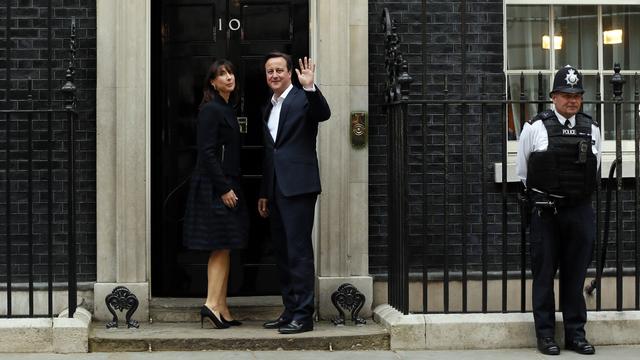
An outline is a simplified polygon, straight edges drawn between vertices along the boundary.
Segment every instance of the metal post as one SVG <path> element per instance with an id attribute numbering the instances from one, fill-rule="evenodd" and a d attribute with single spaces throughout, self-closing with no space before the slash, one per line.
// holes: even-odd
<path id="1" fill-rule="evenodd" d="M 390 248 L 389 271 L 389 303 L 407 315 L 409 308 L 409 277 L 407 229 L 407 221 L 408 205 L 406 175 L 407 167 L 406 143 L 407 139 L 407 121 L 409 93 L 409 85 L 413 80 L 408 71 L 408 63 L 403 57 L 399 47 L 400 39 L 396 32 L 397 28 L 395 22 L 391 20 L 388 9 L 384 8 L 382 15 L 382 26 L 386 37 L 385 46 L 386 50 L 385 65 L 387 72 L 387 77 L 385 101 L 387 105 L 389 137 L 389 150 L 388 157 L 389 164 L 388 211 L 389 224 L 388 235 L 388 244 Z"/>
<path id="2" fill-rule="evenodd" d="M 526 232 L 527 228 L 526 224 L 530 214 L 526 212 L 527 208 L 528 207 L 520 205 L 521 212 L 520 233 L 520 267 L 521 265 L 520 274 L 520 299 L 521 301 L 520 312 L 526 312 Z M 537 76 L 538 80 L 537 108 L 539 112 L 543 111 L 543 91 L 542 93 L 543 79 L 542 74 L 540 71 Z M 524 124 L 526 120 L 524 113 L 525 111 L 524 103 L 521 103 L 520 108 L 520 124 Z M 521 73 L 521 88 L 520 99 L 525 101 L 525 98 L 522 75 Z"/>
<path id="3" fill-rule="evenodd" d="M 541 72 L 539 72 L 538 75 L 538 92 L 537 101 L 538 99 L 537 108 L 537 112 L 539 113 L 543 111 L 544 109 L 545 94 L 543 91 L 543 76 Z"/>
<path id="4" fill-rule="evenodd" d="M 443 114 L 444 120 L 443 139 L 443 151 L 444 159 L 443 170 L 444 174 L 443 197 L 443 210 L 444 214 L 443 235 L 443 300 L 444 312 L 445 314 L 449 312 L 449 236 L 448 230 L 449 224 L 449 210 L 448 195 L 447 197 L 449 186 L 449 154 L 448 105 L 446 101 L 448 98 L 448 77 L 445 73 L 444 80 L 444 91 Z"/>
<path id="5" fill-rule="evenodd" d="M 53 317 L 53 153 L 53 138 L 52 113 L 48 111 L 47 118 L 47 132 L 48 136 L 47 157 L 47 187 L 48 191 L 47 196 L 47 267 L 48 316 Z M 53 83 L 52 56 L 53 52 L 52 39 L 52 19 L 53 15 L 52 0 L 48 0 L 48 17 L 47 21 L 48 31 L 47 38 L 48 36 L 48 63 L 48 108 L 52 109 L 53 87 Z"/>
<path id="6" fill-rule="evenodd" d="M 76 274 L 77 268 L 75 226 L 76 222 L 75 213 L 75 120 L 77 115 L 76 110 L 76 88 L 73 82 L 75 69 L 76 41 L 76 21 L 74 17 L 72 20 L 70 42 L 70 57 L 66 74 L 66 82 L 61 90 L 65 96 L 65 108 L 67 112 L 68 130 L 68 169 L 67 182 L 68 232 L 68 295 L 69 317 L 73 318 L 77 305 L 77 278 Z"/>
<path id="7" fill-rule="evenodd" d="M 33 147 L 33 115 L 30 111 L 27 116 L 28 129 L 27 130 L 27 157 L 28 155 L 27 164 L 27 215 L 28 261 L 28 275 L 29 297 L 28 301 L 29 307 L 29 316 L 33 318 L 34 312 L 34 283 L 33 279 L 34 253 L 33 255 L 34 248 L 33 244 L 34 240 L 33 227 Z M 29 108 L 33 111 L 33 83 L 31 78 L 29 76 L 28 83 L 28 98 Z"/>
<path id="8" fill-rule="evenodd" d="M 5 187 L 6 211 L 5 215 L 6 225 L 6 269 L 7 273 L 6 277 L 7 289 L 7 316 L 12 317 L 12 256 L 11 252 L 12 248 L 11 217 L 11 178 L 10 174 L 11 168 L 11 154 L 10 150 L 11 142 L 11 118 L 10 113 L 6 113 L 5 120 L 6 125 L 5 154 Z M 6 39 L 6 67 L 5 71 L 6 81 L 5 103 L 8 109 L 11 107 L 10 99 L 11 85 L 11 35 L 10 37 L 12 20 L 11 7 L 11 2 L 7 1 L 6 6 L 6 12 L 7 16 L 5 33 Z"/>
<path id="9" fill-rule="evenodd" d="M 622 257 L 623 223 L 622 190 L 622 148 L 621 144 L 622 138 L 622 116 L 623 86 L 625 81 L 620 73 L 621 67 L 617 62 L 614 66 L 614 74 L 610 82 L 613 87 L 616 130 L 615 128 L 616 142 L 616 160 L 617 164 L 616 171 L 616 309 L 620 312 L 622 309 L 623 278 Z"/>
<path id="10" fill-rule="evenodd" d="M 398 173 L 400 175 L 398 193 L 401 203 L 399 207 L 400 212 L 399 216 L 401 233 L 400 241 L 401 247 L 400 247 L 402 263 L 402 306 L 404 314 L 408 314 L 409 308 L 409 262 L 408 239 L 408 192 L 407 175 L 404 171 L 408 172 L 407 159 L 407 151 L 408 113 L 409 87 L 413 80 L 408 71 L 408 62 L 399 54 L 398 60 L 401 70 L 397 80 L 400 86 L 401 98 L 401 112 L 399 128 L 401 132 L 399 137 L 397 158 L 400 169 Z"/>
<path id="11" fill-rule="evenodd" d="M 427 104 L 422 104 L 422 138 L 423 146 L 422 159 L 423 183 L 422 187 L 423 209 L 423 225 L 422 229 L 423 235 L 422 273 L 423 305 L 423 313 L 428 313 L 428 288 L 429 284 L 428 279 L 428 250 L 429 246 L 428 225 L 428 217 L 429 211 L 427 187 L 428 180 L 427 171 L 427 137 L 428 133 L 427 122 Z M 423 73 L 422 82 L 422 97 L 426 99 L 427 90 L 426 86 L 427 78 L 427 69 L 426 65 L 428 56 L 427 47 L 423 45 L 422 52 Z M 426 0 L 422 0 L 422 18 L 422 43 L 427 44 L 427 9 Z"/>
<path id="12" fill-rule="evenodd" d="M 481 245 L 482 279 L 482 312 L 487 313 L 488 281 L 487 273 L 488 267 L 488 238 L 487 234 L 488 230 L 488 213 L 487 209 L 488 203 L 487 174 L 488 166 L 487 151 L 488 139 L 486 106 L 484 101 L 481 106 L 481 154 L 482 158 L 481 181 L 482 203 L 481 201 L 482 215 L 482 235 Z M 486 75 L 482 75 L 482 99 L 487 100 L 486 85 Z"/>
<path id="13" fill-rule="evenodd" d="M 464 101 L 461 106 L 462 148 L 462 210 L 461 238 L 462 258 L 462 312 L 467 313 L 467 233 L 468 229 L 467 218 L 467 152 L 466 141 L 467 135 L 466 131 L 465 116 L 467 108 L 466 108 Z M 465 0 L 462 0 L 460 4 L 461 49 L 461 82 L 462 100 L 466 98 L 467 57 L 466 59 L 467 49 L 466 35 L 467 31 L 467 22 L 466 18 L 467 12 L 467 5 Z"/>
<path id="14" fill-rule="evenodd" d="M 640 218 L 640 92 L 638 80 L 638 73 L 636 72 L 634 76 L 634 89 L 635 87 L 633 108 L 634 118 L 635 146 L 634 156 L 635 154 L 635 191 L 634 195 L 635 211 L 635 242 L 636 246 L 635 251 L 635 309 L 640 311 L 640 234 L 639 230 Z"/>
<path id="15" fill-rule="evenodd" d="M 596 195 L 596 239 L 602 238 L 602 199 L 601 195 L 602 191 L 602 157 L 601 159 L 601 163 L 598 169 Z M 598 124 L 602 124 L 601 114 L 602 104 L 602 95 L 600 90 L 601 80 L 599 71 L 596 76 L 596 121 Z M 600 242 L 596 241 L 595 247 L 596 267 L 597 269 L 601 268 L 599 263 L 600 259 Z M 596 311 L 601 311 L 601 297 L 602 291 L 597 291 L 596 296 Z M 598 283 L 597 286 L 602 285 Z"/>

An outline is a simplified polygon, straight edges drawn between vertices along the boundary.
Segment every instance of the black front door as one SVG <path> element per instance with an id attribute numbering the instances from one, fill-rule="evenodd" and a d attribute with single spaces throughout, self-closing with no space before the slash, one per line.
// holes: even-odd
<path id="1" fill-rule="evenodd" d="M 152 46 L 151 195 L 152 295 L 166 297 L 200 297 L 206 295 L 206 265 L 209 253 L 186 250 L 182 245 L 182 225 L 190 175 L 193 169 L 196 154 L 195 127 L 198 106 L 202 96 L 202 85 L 206 70 L 215 59 L 226 58 L 232 61 L 236 67 L 236 80 L 242 97 L 237 112 L 243 133 L 243 183 L 247 204 L 251 212 L 251 224 L 249 244 L 246 250 L 233 252 L 229 284 L 229 295 L 273 295 L 279 293 L 274 254 L 269 234 L 268 222 L 257 216 L 257 198 L 261 174 L 262 138 L 261 109 L 268 100 L 269 92 L 262 67 L 263 55 L 272 50 L 287 52 L 296 58 L 308 55 L 309 33 L 308 0 L 164 0 L 152 2 Z"/>

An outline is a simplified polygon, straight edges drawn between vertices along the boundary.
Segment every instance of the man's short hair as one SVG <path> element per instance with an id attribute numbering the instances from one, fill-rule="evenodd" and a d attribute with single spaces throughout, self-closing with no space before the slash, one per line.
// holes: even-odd
<path id="1" fill-rule="evenodd" d="M 287 69 L 290 73 L 291 72 L 293 67 L 293 64 L 291 56 L 285 53 L 277 51 L 272 51 L 265 56 L 263 66 L 267 64 L 266 63 L 269 59 L 281 57 L 285 59 L 287 65 Z"/>

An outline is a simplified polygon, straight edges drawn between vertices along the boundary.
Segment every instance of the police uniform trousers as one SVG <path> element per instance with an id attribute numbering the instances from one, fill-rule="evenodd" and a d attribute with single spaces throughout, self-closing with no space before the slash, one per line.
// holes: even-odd
<path id="1" fill-rule="evenodd" d="M 591 260 L 595 237 L 595 215 L 590 201 L 577 205 L 557 208 L 557 214 L 551 209 L 545 209 L 539 212 L 535 207 L 532 212 L 530 239 L 530 248 L 533 278 L 532 301 L 536 333 L 537 338 L 554 337 L 555 319 L 554 278 L 556 273 L 559 268 L 560 309 L 563 315 L 565 339 L 585 338 L 584 326 L 587 320 L 586 307 L 583 291 L 586 270 Z"/>
<path id="2" fill-rule="evenodd" d="M 274 178 L 274 192 L 269 204 L 271 232 L 277 254 L 277 265 L 280 281 L 280 288 L 285 309 L 282 315 L 283 318 L 305 323 L 313 321 L 315 280 L 314 261 L 314 255 L 311 236 L 313 227 L 315 207 L 317 197 L 316 193 L 298 195 L 288 197 L 283 194 L 278 185 L 278 181 Z"/>

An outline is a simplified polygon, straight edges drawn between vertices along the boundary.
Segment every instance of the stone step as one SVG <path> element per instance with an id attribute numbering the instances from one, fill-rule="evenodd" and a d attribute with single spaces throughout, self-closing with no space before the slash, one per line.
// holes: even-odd
<path id="1" fill-rule="evenodd" d="M 200 298 L 153 298 L 150 302 L 150 317 L 153 322 L 194 322 L 199 321 L 199 310 L 203 303 L 204 299 Z M 246 321 L 264 321 L 277 318 L 281 313 L 283 309 L 280 296 L 258 296 L 254 297 L 238 297 L 228 298 L 228 302 L 231 312 L 235 319 Z"/>
<path id="2" fill-rule="evenodd" d="M 199 320 L 192 322 L 179 322 L 169 323 L 165 322 L 141 323 L 139 329 L 106 329 L 104 323 L 93 322 L 88 343 L 90 352 L 175 351 L 236 350 L 390 350 L 390 336 L 386 329 L 370 320 L 363 326 L 348 325 L 344 326 L 335 326 L 329 322 L 316 322 L 314 331 L 292 335 L 283 335 L 274 330 L 262 329 L 262 321 L 247 321 L 241 326 L 221 330 L 213 329 L 211 324 L 205 322 L 205 328 L 201 329 Z"/>

